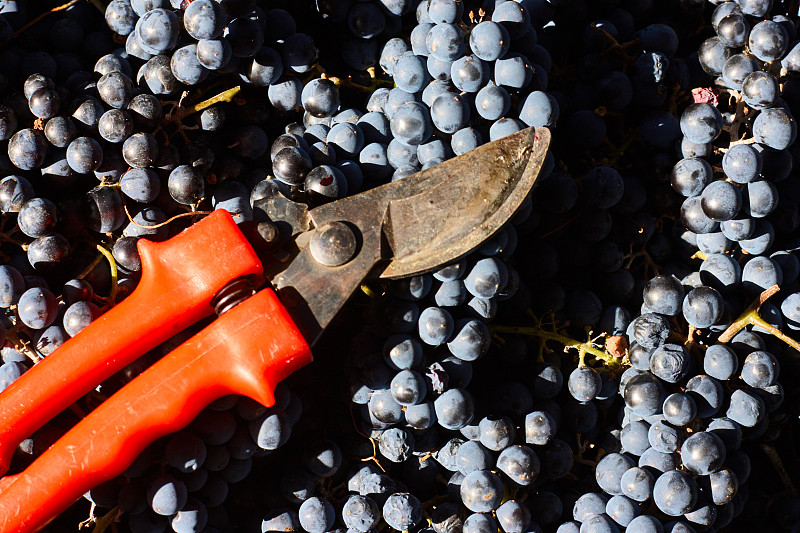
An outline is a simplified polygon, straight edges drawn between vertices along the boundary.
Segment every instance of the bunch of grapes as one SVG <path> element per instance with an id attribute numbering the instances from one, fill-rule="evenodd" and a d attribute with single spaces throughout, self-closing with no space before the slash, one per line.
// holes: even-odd
<path id="1" fill-rule="evenodd" d="M 474 252 L 433 272 L 398 281 L 365 283 L 315 347 L 316 362 L 277 387 L 274 407 L 228 396 L 209 406 L 187 429 L 154 442 L 123 475 L 92 490 L 52 527 L 72 527 L 83 518 L 128 532 L 194 531 L 491 533 L 684 532 L 759 527 L 796 527 L 798 520 L 791 429 L 797 422 L 797 342 L 791 338 L 800 322 L 795 112 L 800 66 L 796 8 L 781 0 L 694 1 L 490 0 L 77 0 L 59 8 L 11 1 L 0 4 L 0 267 L 0 391 L 135 289 L 142 272 L 136 241 L 168 239 L 213 209 L 227 209 L 258 250 L 281 241 L 260 200 L 279 194 L 312 207 L 408 176 L 528 126 L 551 128 L 554 139 L 534 191 L 507 225 Z M 201 326 L 181 333 L 111 378 L 23 443 L 11 471 L 22 470 L 78 419 Z"/>

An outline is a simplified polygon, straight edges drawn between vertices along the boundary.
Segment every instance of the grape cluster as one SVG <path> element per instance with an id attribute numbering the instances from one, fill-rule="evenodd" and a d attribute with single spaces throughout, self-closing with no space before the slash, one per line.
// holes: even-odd
<path id="1" fill-rule="evenodd" d="M 258 201 L 278 193 L 312 207 L 405 177 L 528 126 L 551 128 L 554 139 L 534 192 L 507 225 L 474 252 L 433 272 L 398 281 L 365 283 L 315 347 L 315 363 L 278 386 L 273 408 L 231 396 L 211 404 L 188 428 L 153 443 L 122 476 L 93 489 L 52 527 L 66 529 L 86 518 L 115 522 L 120 531 L 371 532 L 381 529 L 424 533 L 679 532 L 795 527 L 798 522 L 791 429 L 797 422 L 797 332 L 800 322 L 795 111 L 800 67 L 796 10 L 782 0 L 693 1 L 483 0 L 115 0 L 72 3 L 37 20 L 37 6 L 0 2 L 0 340 L 0 390 L 135 289 L 142 271 L 136 240 L 165 240 L 213 209 L 227 209 L 259 251 L 272 250 L 282 237 Z M 11 472 L 24 468 L 80 417 L 198 329 L 199 324 L 143 356 L 21 444 Z"/>

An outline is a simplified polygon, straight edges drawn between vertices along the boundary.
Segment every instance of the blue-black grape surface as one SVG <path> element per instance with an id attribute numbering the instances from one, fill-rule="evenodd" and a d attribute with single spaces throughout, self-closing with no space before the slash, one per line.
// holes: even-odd
<path id="1" fill-rule="evenodd" d="M 551 128 L 553 141 L 535 190 L 507 225 L 472 253 L 438 269 L 401 281 L 364 283 L 315 347 L 315 362 L 278 386 L 274 407 L 231 395 L 213 403 L 187 428 L 153 443 L 123 475 L 95 488 L 50 526 L 69 531 L 88 518 L 114 521 L 118 532 L 187 531 L 489 533 L 793 530 L 800 527 L 797 448 L 800 309 L 800 221 L 795 112 L 800 102 L 797 6 L 782 1 L 394 0 L 113 0 L 76 3 L 38 18 L 53 7 L 49 2 L 0 2 L 0 342 L 0 391 L 135 289 L 142 273 L 137 240 L 166 240 L 212 209 L 227 209 L 266 261 L 282 237 L 258 201 L 277 193 L 314 206 L 411 175 L 528 126 Z M 76 420 L 202 326 L 195 326 L 146 354 L 21 444 L 10 473 L 20 472 Z"/>

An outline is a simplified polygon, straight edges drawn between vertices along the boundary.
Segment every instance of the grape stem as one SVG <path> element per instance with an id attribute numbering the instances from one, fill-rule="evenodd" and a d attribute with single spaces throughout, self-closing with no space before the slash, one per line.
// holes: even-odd
<path id="1" fill-rule="evenodd" d="M 539 338 L 544 343 L 548 341 L 555 341 L 563 345 L 565 350 L 574 349 L 578 351 L 581 366 L 583 366 L 586 355 L 591 355 L 611 366 L 615 366 L 619 364 L 617 358 L 596 347 L 594 341 L 591 337 L 585 342 L 581 342 L 571 338 L 556 331 L 550 331 L 543 328 L 540 320 L 528 310 L 528 314 L 534 319 L 535 326 L 508 326 L 494 325 L 490 327 L 493 333 L 503 333 L 524 335 Z"/>
<path id="2" fill-rule="evenodd" d="M 179 121 L 197 112 L 201 111 L 218 103 L 227 102 L 231 102 L 236 95 L 240 92 L 242 86 L 236 86 L 212 97 L 186 108 L 179 108 L 171 112 L 167 118 L 167 122 Z"/>
<path id="3" fill-rule="evenodd" d="M 798 490 L 784 466 L 780 455 L 774 447 L 763 442 L 760 447 L 767 457 L 788 491 L 789 491 L 793 494 L 797 494 Z"/>
<path id="4" fill-rule="evenodd" d="M 47 16 L 53 13 L 65 10 L 77 4 L 83 0 L 72 0 L 65 4 L 58 6 L 48 11 L 41 14 L 28 22 L 21 27 L 13 34 L 12 39 L 17 37 L 28 29 L 35 24 L 43 19 Z"/>
<path id="5" fill-rule="evenodd" d="M 779 285 L 773 285 L 761 293 L 755 301 L 718 337 L 718 342 L 724 344 L 730 342 L 736 334 L 748 325 L 759 326 L 788 345 L 796 350 L 800 351 L 800 343 L 785 334 L 777 328 L 760 317 L 759 311 L 764 302 L 780 290 Z"/>
<path id="6" fill-rule="evenodd" d="M 118 288 L 118 271 L 116 262 L 111 252 L 101 245 L 99 244 L 95 246 L 99 252 L 104 256 L 109 263 L 111 274 L 111 286 L 110 293 L 108 297 L 108 301 L 107 308 L 111 308 L 115 305 Z"/>

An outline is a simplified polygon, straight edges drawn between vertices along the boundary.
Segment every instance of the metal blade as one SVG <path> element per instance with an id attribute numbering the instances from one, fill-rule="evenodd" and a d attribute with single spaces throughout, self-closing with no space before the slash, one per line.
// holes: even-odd
<path id="1" fill-rule="evenodd" d="M 308 212 L 308 227 L 315 228 L 298 236 L 296 258 L 269 276 L 281 299 L 310 343 L 314 342 L 336 313 L 368 274 L 384 278 L 398 278 L 427 272 L 467 254 L 499 230 L 521 204 L 530 191 L 541 170 L 550 141 L 550 130 L 528 128 L 408 177 L 313 209 Z M 325 266 L 316 259 L 308 243 L 320 237 L 333 223 L 344 223 L 350 230 L 355 250 L 350 259 L 338 266 Z M 342 254 L 342 239 L 338 234 L 336 239 L 326 241 Z"/>

